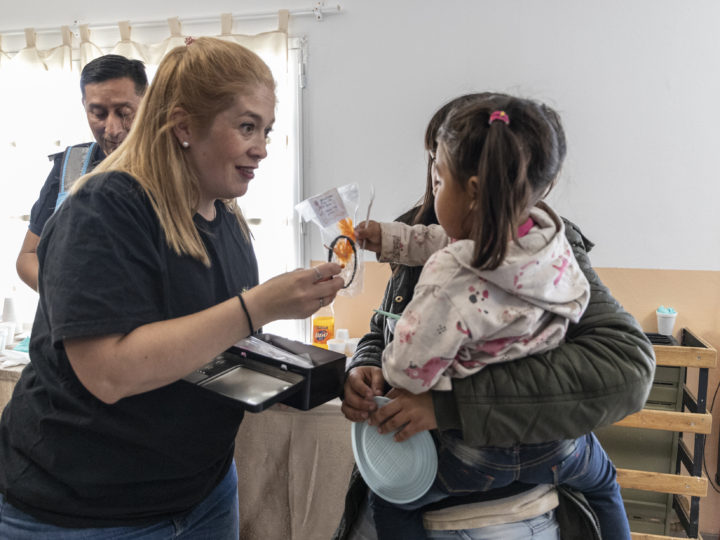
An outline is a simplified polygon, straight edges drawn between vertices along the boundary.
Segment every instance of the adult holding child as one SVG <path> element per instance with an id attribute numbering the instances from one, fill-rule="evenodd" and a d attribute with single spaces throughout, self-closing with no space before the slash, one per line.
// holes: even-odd
<path id="1" fill-rule="evenodd" d="M 361 340 L 352 362 L 345 387 L 343 411 L 349 419 L 359 422 L 367 418 L 383 432 L 400 430 L 395 439 L 404 440 L 423 429 L 437 429 L 441 438 L 456 429 L 461 442 L 472 447 L 490 446 L 505 447 L 576 438 L 601 425 L 613 422 L 642 407 L 652 380 L 654 360 L 650 344 L 636 323 L 610 295 L 590 266 L 586 251 L 591 245 L 571 223 L 565 222 L 565 233 L 581 269 L 591 286 L 589 306 L 580 321 L 569 326 L 565 343 L 553 350 L 505 363 L 489 365 L 465 378 L 452 378 L 451 391 L 435 391 L 416 394 L 393 388 L 388 395 L 395 399 L 378 411 L 371 397 L 386 392 L 380 364 L 383 351 L 393 336 L 382 317 L 375 315 L 371 322 L 371 333 Z M 432 157 L 436 155 L 438 127 L 453 109 L 470 109 L 480 103 L 489 108 L 488 115 L 509 106 L 507 95 L 479 94 L 460 98 L 443 107 L 432 120 L 426 133 L 426 146 Z M 421 267 L 397 266 L 388 285 L 382 307 L 386 311 L 402 313 L 411 300 Z M 487 538 L 499 531 L 504 538 L 525 537 L 554 538 L 558 535 L 544 527 L 541 534 L 535 522 L 544 516 L 529 517 L 515 534 L 517 517 L 510 516 L 506 525 L 496 522 L 493 532 L 477 526 L 466 532 L 473 538 Z M 356 513 L 368 491 L 356 473 L 346 503 L 346 512 L 335 538 L 347 538 L 356 526 Z M 433 165 L 429 162 L 427 191 L 423 205 L 400 220 L 425 225 L 437 222 L 433 192 Z M 491 491 L 485 496 L 496 499 L 508 493 Z M 529 148 L 531 167 L 533 156 L 543 149 Z M 501 124 L 491 129 L 508 127 L 503 118 L 496 118 Z M 411 521 L 398 523 L 398 528 L 413 526 Z M 505 226 L 504 230 L 513 236 L 514 228 Z M 360 226 L 358 236 L 363 238 L 364 232 Z"/>
<path id="2" fill-rule="evenodd" d="M 237 480 L 233 459 L 234 438 L 244 413 L 210 398 L 203 390 L 179 380 L 263 325 L 277 319 L 306 317 L 331 300 L 342 286 L 338 265 L 328 263 L 311 270 L 296 270 L 258 285 L 258 271 L 248 228 L 234 200 L 244 194 L 266 152 L 267 138 L 274 122 L 275 86 L 270 70 L 257 55 L 239 45 L 212 38 L 200 38 L 170 52 L 161 63 L 125 142 L 99 165 L 92 174 L 81 179 L 46 226 L 38 247 L 40 298 L 30 345 L 31 364 L 24 370 L 0 421 L 0 538 L 239 538 Z"/>

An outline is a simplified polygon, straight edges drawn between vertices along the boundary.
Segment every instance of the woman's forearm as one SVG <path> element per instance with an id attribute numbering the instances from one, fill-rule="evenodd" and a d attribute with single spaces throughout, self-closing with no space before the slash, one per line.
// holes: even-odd
<path id="1" fill-rule="evenodd" d="M 174 382 L 200 367 L 251 332 L 238 298 L 234 297 L 222 303 L 197 313 L 179 318 L 142 325 L 126 335 L 112 335 L 96 337 L 71 339 L 65 342 L 65 348 L 72 367 L 81 383 L 96 397 L 106 403 L 112 404 L 123 398 L 155 389 Z"/>
<path id="2" fill-rule="evenodd" d="M 65 340 L 64 345 L 72 367 L 82 384 L 102 402 L 113 403 L 125 397 L 156 389 L 176 381 L 203 365 L 251 332 L 249 321 L 237 295 L 226 301 L 191 315 L 142 325 L 125 335 L 118 334 Z M 302 270 L 278 276 L 243 293 L 243 298 L 255 329 L 280 318 L 304 318 L 319 308 L 319 297 L 327 299 L 324 303 L 330 302 L 342 285 L 341 277 L 318 282 L 314 271 Z M 341 269 L 337 264 L 322 265 L 324 276 L 334 275 Z"/>

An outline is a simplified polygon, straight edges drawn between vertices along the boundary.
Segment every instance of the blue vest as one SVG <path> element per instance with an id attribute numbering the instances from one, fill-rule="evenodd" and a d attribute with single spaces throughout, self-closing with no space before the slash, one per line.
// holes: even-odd
<path id="1" fill-rule="evenodd" d="M 93 142 L 89 146 L 81 145 L 68 147 L 65 152 L 59 187 L 59 191 L 55 207 L 56 211 L 67 196 L 70 189 L 76 180 L 87 173 L 90 165 L 91 159 L 97 143 Z"/>

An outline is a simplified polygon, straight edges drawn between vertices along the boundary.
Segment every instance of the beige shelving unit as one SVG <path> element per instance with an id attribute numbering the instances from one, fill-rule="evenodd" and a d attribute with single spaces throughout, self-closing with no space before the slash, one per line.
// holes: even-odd
<path id="1" fill-rule="evenodd" d="M 717 351 L 708 343 L 683 327 L 679 340 L 669 345 L 654 345 L 657 363 L 656 375 L 652 391 L 644 409 L 611 426 L 597 430 L 597 434 L 610 457 L 615 462 L 626 508 L 631 526 L 633 540 L 658 540 L 674 538 L 671 524 L 679 522 L 688 538 L 700 538 L 698 530 L 700 499 L 707 495 L 708 480 L 702 477 L 702 469 L 705 439 L 711 433 L 712 417 L 706 410 L 708 370 L 717 366 Z M 698 368 L 698 383 L 695 393 L 687 385 L 687 368 Z M 683 434 L 690 435 L 686 441 Z"/>

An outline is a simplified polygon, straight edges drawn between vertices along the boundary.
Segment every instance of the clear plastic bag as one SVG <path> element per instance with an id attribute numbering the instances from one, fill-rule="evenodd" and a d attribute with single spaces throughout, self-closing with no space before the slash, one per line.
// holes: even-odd
<path id="1" fill-rule="evenodd" d="M 295 209 L 304 221 L 311 221 L 317 225 L 320 230 L 322 242 L 327 255 L 327 260 L 345 265 L 340 275 L 345 283 L 344 288 L 340 290 L 338 294 L 346 296 L 353 296 L 363 291 L 363 263 L 362 250 L 356 244 L 353 219 L 357 212 L 359 195 L 359 188 L 357 182 L 329 190 L 321 194 L 309 198 L 296 205 Z"/>

